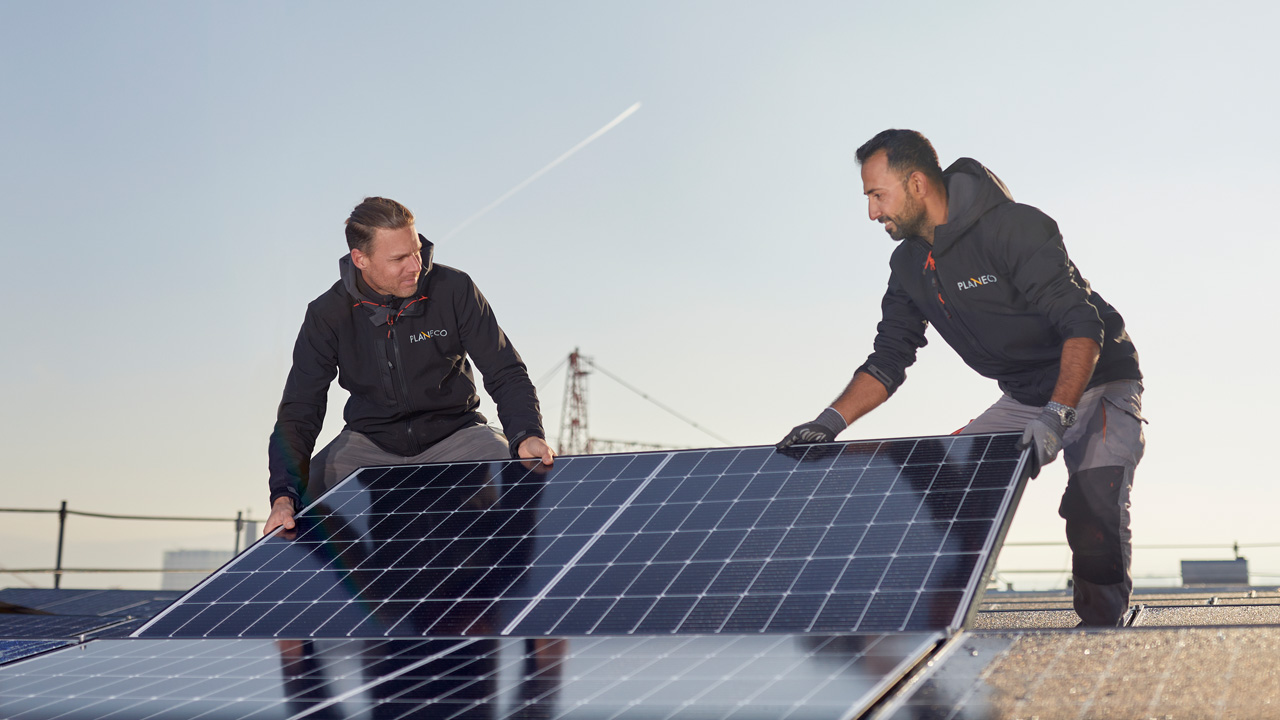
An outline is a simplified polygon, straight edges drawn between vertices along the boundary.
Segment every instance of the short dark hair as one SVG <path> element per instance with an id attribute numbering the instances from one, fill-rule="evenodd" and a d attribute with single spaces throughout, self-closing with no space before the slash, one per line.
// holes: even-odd
<path id="1" fill-rule="evenodd" d="M 414 217 L 411 211 L 397 201 L 381 197 L 366 197 L 351 213 L 346 222 L 345 233 L 349 249 L 358 249 L 363 253 L 369 253 L 375 230 L 379 228 L 395 230 L 402 229 L 414 223 Z"/>
<path id="2" fill-rule="evenodd" d="M 903 174 L 905 180 L 911 173 L 919 171 L 936 184 L 943 185 L 942 172 L 935 149 L 927 138 L 917 131 L 904 129 L 889 129 L 880 132 L 857 149 L 855 155 L 858 164 L 863 165 L 874 153 L 885 150 L 889 168 Z"/>

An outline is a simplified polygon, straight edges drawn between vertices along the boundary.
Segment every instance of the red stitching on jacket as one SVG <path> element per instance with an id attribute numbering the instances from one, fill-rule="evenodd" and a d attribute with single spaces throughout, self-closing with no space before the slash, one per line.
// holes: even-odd
<path id="1" fill-rule="evenodd" d="M 398 320 L 398 318 L 401 314 L 414 304 L 422 300 L 428 299 L 427 296 L 419 296 L 419 297 L 408 303 L 403 306 L 396 316 Z"/>

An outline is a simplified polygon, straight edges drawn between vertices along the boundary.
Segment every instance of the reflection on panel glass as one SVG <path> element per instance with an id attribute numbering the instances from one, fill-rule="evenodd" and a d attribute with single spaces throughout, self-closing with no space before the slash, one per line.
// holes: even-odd
<path id="1" fill-rule="evenodd" d="M 366 637 L 697 633 L 877 632 L 958 627 L 1021 485 L 1016 434 L 871 441 L 808 446 L 789 456 L 764 447 L 561 458 L 550 468 L 518 462 L 468 463 L 366 469 L 347 479 L 298 516 L 298 529 L 260 542 L 140 632 L 145 637 Z"/>
<path id="2" fill-rule="evenodd" d="M 0 638 L 41 638 L 74 637 L 123 622 L 123 618 L 90 616 L 39 615 L 18 614 L 0 614 Z"/>
<path id="3" fill-rule="evenodd" d="M 901 695 L 890 701 L 885 710 L 884 718 L 894 720 L 992 720 L 1003 717 L 1013 717 L 1005 712 L 1008 708 L 997 710 L 992 704 L 992 689 L 980 680 L 992 660 L 1005 652 L 1014 641 L 1015 635 L 972 635 L 967 633 L 957 637 Z"/>
<path id="4" fill-rule="evenodd" d="M 635 717 L 840 719 L 862 712 L 942 638 L 940 633 L 922 634 L 826 636 L 679 636 L 636 638 L 503 638 L 452 639 L 124 640 L 100 641 L 0 668 L 0 717 L 84 719 L 109 717 L 121 720 L 150 717 L 271 718 L 485 718 Z"/>
<path id="5" fill-rule="evenodd" d="M 150 617 L 184 594 L 178 591 L 116 590 L 26 588 L 7 588 L 0 590 L 0 602 L 8 603 L 57 615 L 105 615 L 139 617 Z"/>
<path id="6" fill-rule="evenodd" d="M 541 497 L 547 485 L 543 477 L 517 463 L 470 463 L 464 464 L 365 470 L 341 484 L 297 518 L 297 530 L 262 541 L 163 616 L 145 634 L 149 636 L 399 636 L 493 634 L 533 597 L 539 577 L 544 584 L 590 534 L 539 534 L 534 526 L 543 519 Z M 543 538 L 558 541 L 555 548 L 546 547 Z"/>
<path id="7" fill-rule="evenodd" d="M 3 664 L 65 646 L 75 642 L 67 639 L 0 639 L 0 664 Z"/>

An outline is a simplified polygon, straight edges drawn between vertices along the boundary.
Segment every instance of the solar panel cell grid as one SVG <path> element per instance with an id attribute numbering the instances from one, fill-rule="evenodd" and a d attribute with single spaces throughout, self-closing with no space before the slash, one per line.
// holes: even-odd
<path id="1" fill-rule="evenodd" d="M 632 632 L 784 632 L 884 630 L 957 625 L 971 584 L 982 571 L 1002 514 L 1017 494 L 1019 455 L 1012 436 L 962 436 L 809 446 L 800 459 L 761 448 L 560 458 L 551 469 L 510 462 L 365 469 L 300 514 L 296 536 L 264 540 L 143 632 L 142 636 L 279 636 L 319 622 L 308 634 L 464 633 L 573 634 Z"/>

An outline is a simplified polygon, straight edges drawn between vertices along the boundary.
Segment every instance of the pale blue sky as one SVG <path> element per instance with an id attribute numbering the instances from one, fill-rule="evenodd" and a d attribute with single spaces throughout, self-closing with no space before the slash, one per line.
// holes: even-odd
<path id="1" fill-rule="evenodd" d="M 1030 3 L 696 2 L 622 3 L 0 2 L 0 209 L 11 299 L 0 320 L 0 448 L 4 507 L 71 507 L 98 512 L 266 516 L 266 443 L 304 306 L 335 280 L 345 214 L 367 194 L 394 196 L 416 212 L 419 231 L 436 240 L 638 101 L 639 112 L 437 248 L 436 260 L 471 272 L 538 379 L 573 348 L 736 444 L 769 444 L 828 404 L 869 351 L 893 243 L 867 217 L 852 150 L 884 127 L 918 128 L 932 139 L 944 163 L 971 155 L 998 172 L 1016 197 L 1054 216 L 1081 271 L 1126 317 L 1147 374 L 1148 451 L 1135 484 L 1134 528 L 1138 544 L 1279 542 L 1273 516 L 1280 499 L 1270 429 L 1280 393 L 1274 370 L 1276 240 L 1269 215 L 1277 194 L 1276 6 L 1262 3 Z M 996 399 L 996 384 L 970 373 L 936 337 L 892 402 L 845 433 L 843 439 L 949 433 Z M 158 566 L 163 549 L 230 545 L 230 530 L 71 519 L 67 565 Z M 590 423 L 595 436 L 697 446 L 715 442 L 597 375 L 591 378 Z M 50 518 L 0 515 L 0 568 L 51 564 L 56 527 Z M 1056 501 L 1066 477 L 1057 465 L 1030 486 L 1009 541 L 1061 540 Z M 1221 553 L 1138 551 L 1137 575 L 1176 575 L 1179 557 L 1227 557 Z M 1065 568 L 1066 549 L 1007 552 L 1007 568 Z M 156 584 L 155 575 L 69 578 L 71 586 Z M 553 437 L 559 420 L 561 377 L 543 387 L 544 414 Z M 1280 582 L 1280 551 L 1254 550 L 1252 568 Z M 325 437 L 341 427 L 334 403 Z"/>

